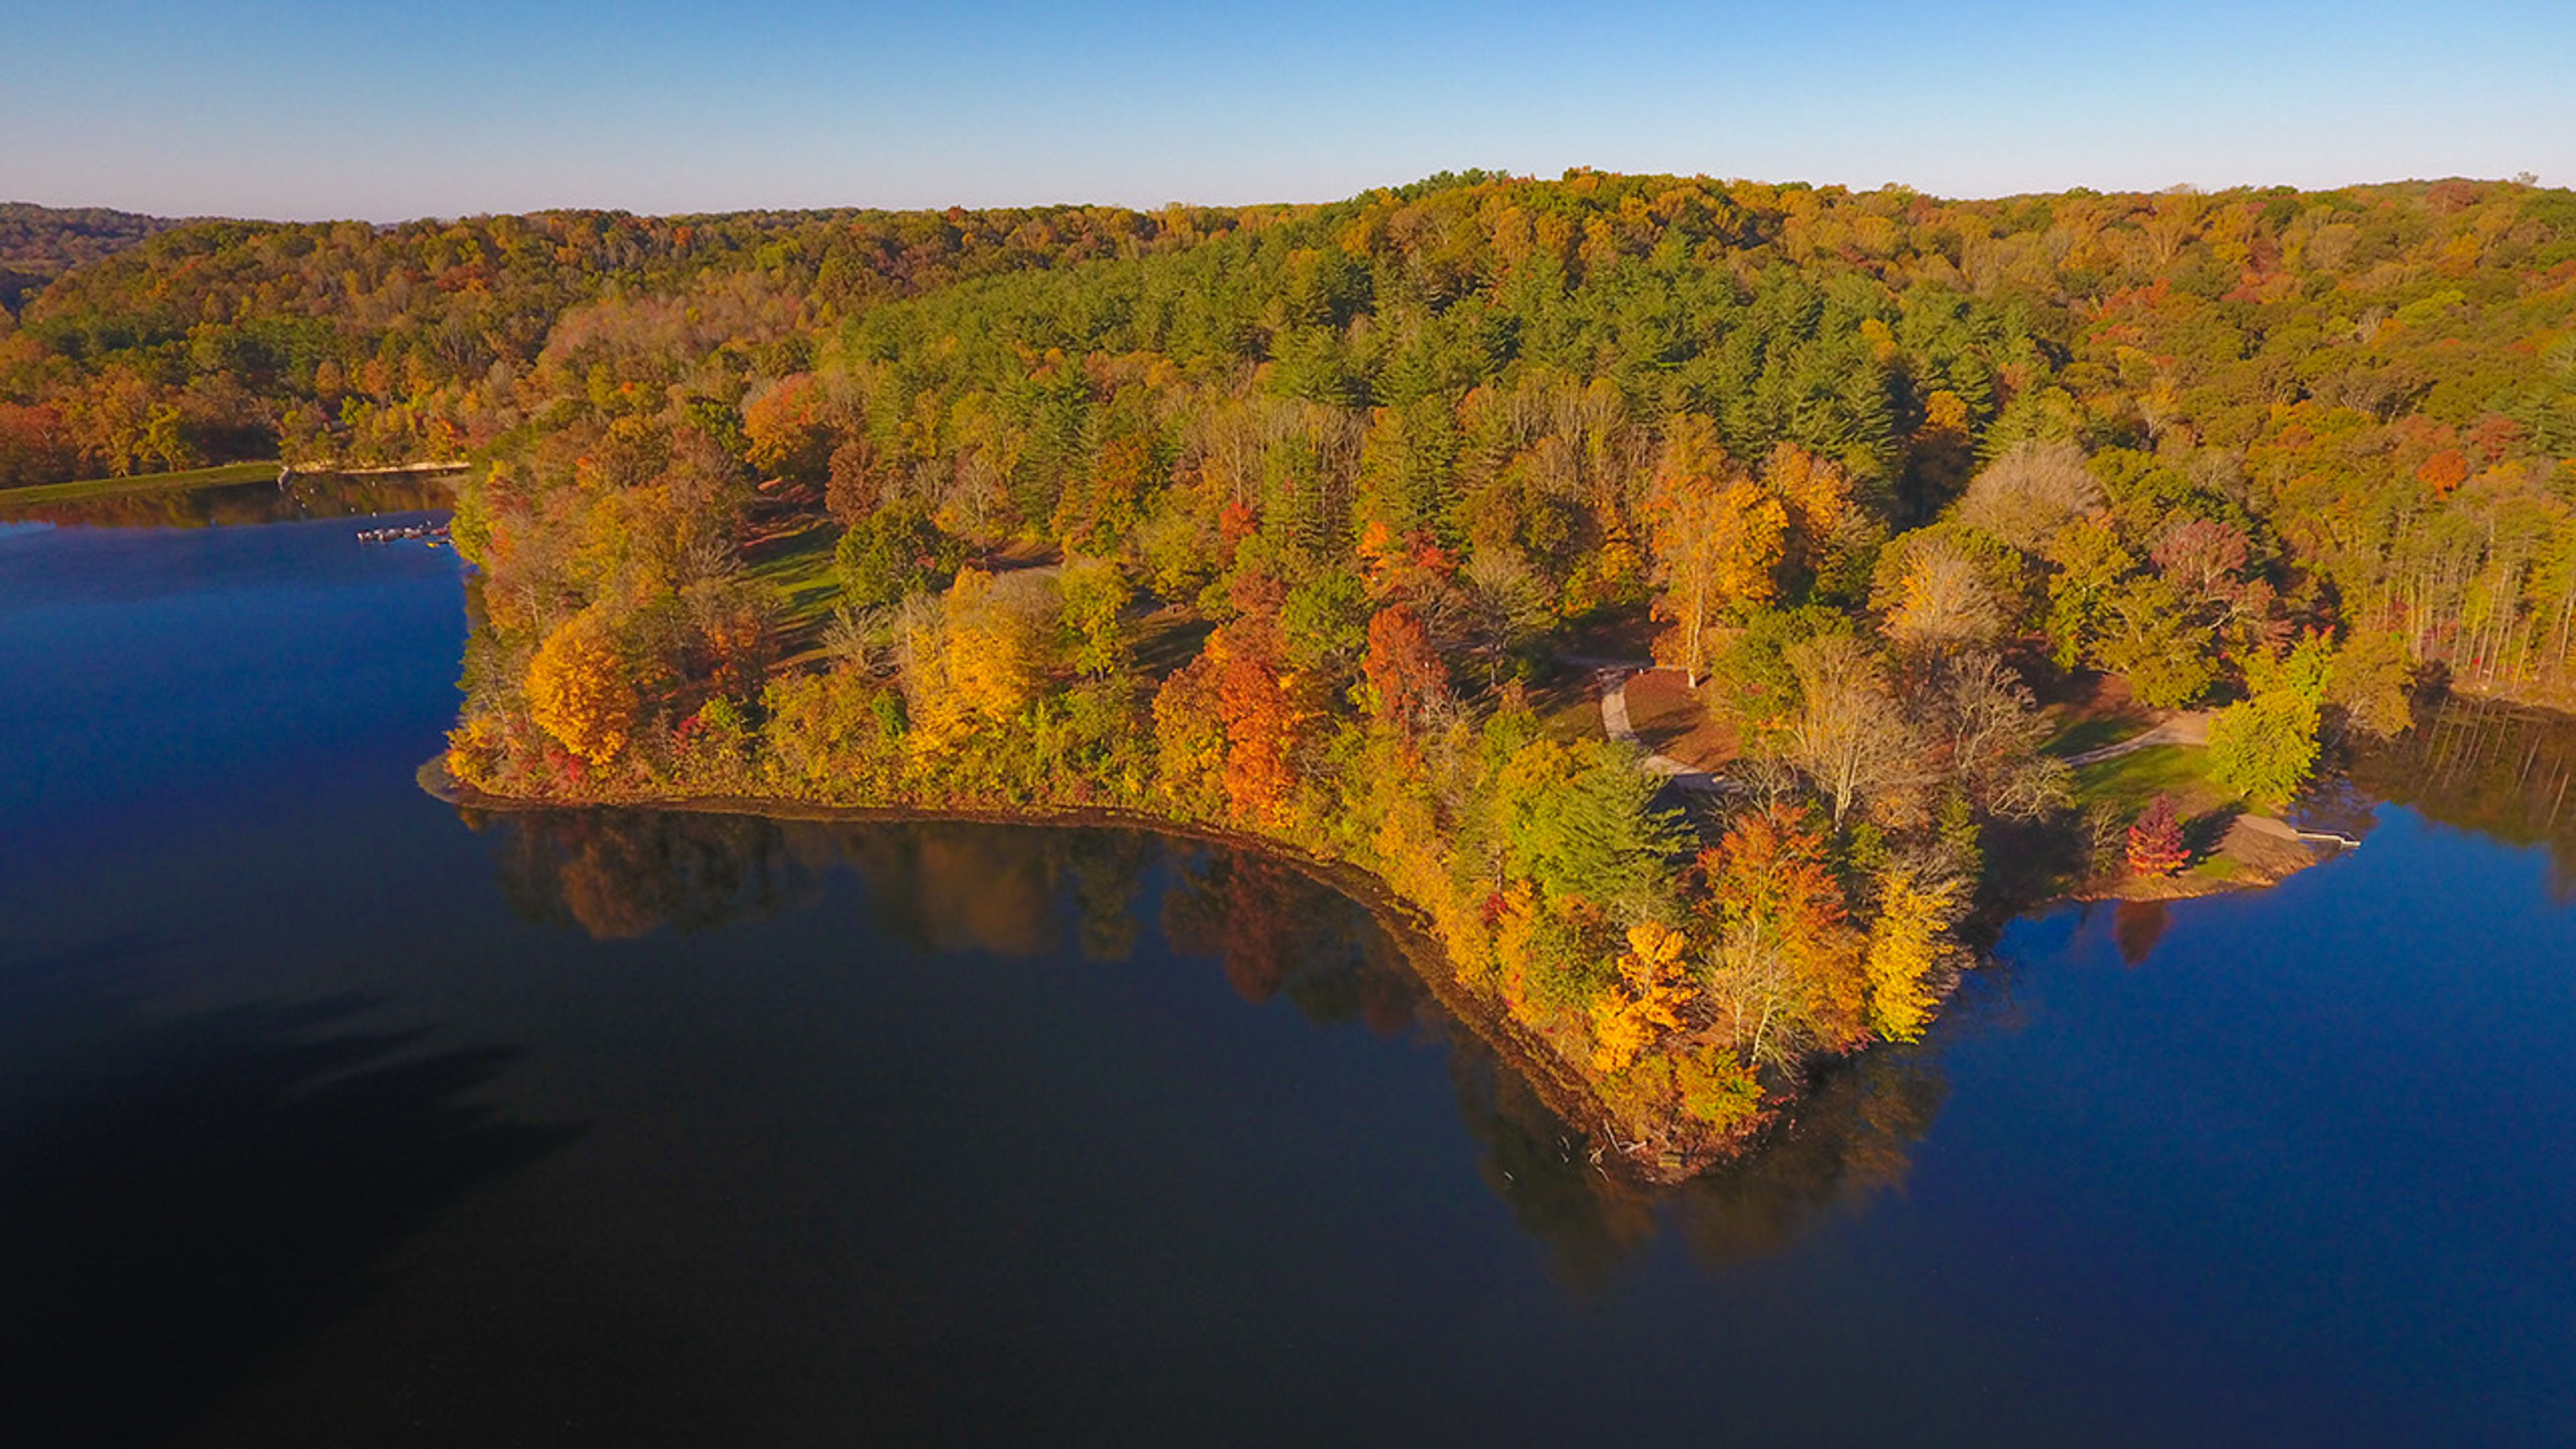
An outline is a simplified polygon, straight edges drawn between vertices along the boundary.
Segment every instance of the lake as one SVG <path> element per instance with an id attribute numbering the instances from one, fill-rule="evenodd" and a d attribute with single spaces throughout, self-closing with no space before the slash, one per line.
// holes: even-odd
<path id="1" fill-rule="evenodd" d="M 1725 1442 L 1983 1444 L 2562 1444 L 2576 1416 L 2575 812 L 2565 731 L 2494 715 L 2460 715 L 2357 772 L 2379 802 L 2363 849 L 2265 894 L 2146 908 L 2062 908 L 2016 923 L 1920 1047 L 1876 1052 L 1834 1074 L 1790 1131 L 1752 1160 L 1665 1194 L 1622 1190 L 1426 993 L 1367 914 L 1274 862 L 1125 830 L 825 824 L 641 811 L 465 819 L 413 785 L 451 720 L 467 614 L 452 552 L 355 543 L 352 524 L 293 501 L 107 514 L 0 527 L 0 1443 L 52 1444 L 1063 1443 Z"/>

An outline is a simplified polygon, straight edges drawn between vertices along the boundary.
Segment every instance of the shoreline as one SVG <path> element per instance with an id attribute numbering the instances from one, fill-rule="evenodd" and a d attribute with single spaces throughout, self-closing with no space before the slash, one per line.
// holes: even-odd
<path id="1" fill-rule="evenodd" d="M 501 814 L 591 810 L 653 810 L 814 823 L 964 823 L 1045 828 L 1126 829 L 1245 851 L 1287 865 L 1360 905 L 1389 932 L 1408 965 L 1449 1015 L 1472 1033 L 1558 1117 L 1591 1141 L 1593 1166 L 1642 1187 L 1672 1186 L 1744 1156 L 1767 1137 L 1791 1124 L 1803 1091 L 1699 1153 L 1649 1150 L 1651 1144 L 1625 1141 L 1592 1089 L 1561 1066 L 1556 1053 L 1466 982 L 1424 913 L 1362 865 L 1316 855 L 1270 837 L 1111 806 L 1026 806 L 1003 810 L 958 806 L 831 805 L 780 797 L 637 795 L 574 801 L 492 794 L 453 779 L 441 754 L 422 762 L 414 776 L 422 792 L 456 809 Z M 2264 890 L 2348 852 L 2321 853 L 2299 845 L 2297 861 L 2281 853 L 2246 875 L 2092 879 L 2010 910 L 2001 920 L 2020 919 L 2064 906 L 2117 901 L 2174 901 Z"/>
<path id="2" fill-rule="evenodd" d="M 2270 889 L 2304 872 L 2359 850 L 2360 840 L 2324 832 L 2303 831 L 2271 817 L 2245 813 L 2236 816 L 2204 862 L 2167 877 L 2124 875 L 2084 881 L 2057 897 L 2028 908 L 2034 912 L 2061 903 L 2158 902 L 2198 899 Z M 2223 861 L 2230 867 L 2224 875 L 2207 871 L 2203 867 Z"/>
<path id="3" fill-rule="evenodd" d="M 815 823 L 965 823 L 1046 828 L 1128 829 L 1248 852 L 1288 865 L 1361 906 L 1387 931 L 1410 967 L 1448 1014 L 1474 1035 L 1558 1117 L 1593 1143 L 1592 1164 L 1607 1174 L 1646 1187 L 1672 1186 L 1741 1157 L 1789 1114 L 1776 1111 L 1699 1154 L 1642 1151 L 1648 1144 L 1625 1142 L 1589 1087 L 1559 1067 L 1556 1054 L 1462 979 L 1422 910 L 1400 897 L 1375 873 L 1349 862 L 1321 857 L 1268 837 L 1107 806 L 1027 807 L 1005 810 L 903 806 L 830 805 L 772 797 L 726 796 L 638 796 L 576 801 L 494 795 L 453 779 L 440 754 L 422 763 L 414 777 L 422 792 L 454 808 L 502 814 L 589 810 L 655 810 Z"/>
<path id="4" fill-rule="evenodd" d="M 1386 929 L 1410 967 L 1447 1013 L 1473 1034 L 1556 1115 L 1592 1142 L 1591 1163 L 1607 1174 L 1646 1187 L 1673 1186 L 1744 1156 L 1767 1137 L 1791 1124 L 1804 1091 L 1765 1111 L 1748 1125 L 1695 1153 L 1626 1141 L 1590 1086 L 1565 1069 L 1555 1052 L 1464 980 L 1426 915 L 1364 866 L 1311 853 L 1270 837 L 1113 806 L 1024 806 L 1005 809 L 895 805 L 832 805 L 781 797 L 637 795 L 576 801 L 492 794 L 452 778 L 442 753 L 422 762 L 414 776 L 424 793 L 459 810 L 499 814 L 594 810 L 652 810 L 814 823 L 964 823 L 1045 828 L 1126 829 L 1249 852 L 1291 867 L 1358 904 Z M 2067 906 L 2119 901 L 2167 902 L 2265 890 L 2347 853 L 2359 844 L 2321 852 L 2300 841 L 2245 827 L 2241 816 L 2220 848 L 2259 835 L 2272 850 L 2252 859 L 2213 852 L 2212 859 L 2236 859 L 2241 869 L 2228 875 L 2092 878 L 2005 912 L 1995 924 Z"/>

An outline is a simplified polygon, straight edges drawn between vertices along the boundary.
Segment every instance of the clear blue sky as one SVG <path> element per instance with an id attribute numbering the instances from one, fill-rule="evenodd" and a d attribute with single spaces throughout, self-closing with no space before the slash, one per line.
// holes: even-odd
<path id="1" fill-rule="evenodd" d="M 2537 175 L 2576 185 L 2576 0 L 2373 5 L 1852 0 L 1456 6 L 1316 0 L 1253 6 L 981 0 L 903 5 L 452 0 L 453 4 L 15 0 L 0 31 L 0 198 L 190 214 L 389 219 L 579 204 L 653 211 L 852 205 L 1318 200 L 1466 166 L 1552 176 L 1573 165 L 1874 186 L 1891 180 L 1944 195 L 2280 182 L 2310 186 L 2407 177 Z"/>

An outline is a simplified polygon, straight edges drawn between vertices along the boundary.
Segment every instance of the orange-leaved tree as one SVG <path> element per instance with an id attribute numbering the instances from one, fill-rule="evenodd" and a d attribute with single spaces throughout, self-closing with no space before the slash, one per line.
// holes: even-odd
<path id="1" fill-rule="evenodd" d="M 1864 969 L 1865 938 L 1849 921 L 1847 904 L 1820 834 L 1798 814 L 1751 811 L 1737 817 L 1715 848 L 1703 852 L 1695 868 L 1707 891 L 1700 909 L 1712 924 L 1711 980 L 1738 1047 L 1754 1062 L 1792 1068 L 1809 1050 L 1848 1051 L 1867 1038 L 1869 985 Z"/>
<path id="2" fill-rule="evenodd" d="M 795 373 L 751 394 L 741 408 L 746 460 L 768 475 L 801 481 L 819 480 L 828 474 L 833 438 L 824 426 L 822 390 L 811 373 Z"/>
<path id="3" fill-rule="evenodd" d="M 1762 485 L 1783 508 L 1788 526 L 1785 550 L 1790 561 L 1798 567 L 1813 571 L 1822 565 L 1828 543 L 1852 515 L 1853 485 L 1844 470 L 1833 461 L 1815 456 L 1788 442 L 1777 443 L 1763 468 Z"/>
<path id="4" fill-rule="evenodd" d="M 1222 781 L 1229 808 L 1238 821 L 1272 829 L 1284 824 L 1294 781 L 1290 757 L 1296 731 L 1296 714 L 1287 682 L 1281 677 L 1277 626 L 1267 618 L 1253 616 L 1235 620 L 1212 636 L 1207 650 L 1216 659 L 1215 696 L 1227 743 Z"/>
<path id="5" fill-rule="evenodd" d="M 1379 610 L 1370 621 L 1363 669 L 1372 707 L 1378 718 L 1408 732 L 1425 709 L 1445 697 L 1447 686 L 1446 668 L 1433 645 L 1426 625 L 1409 605 L 1398 603 Z"/>
<path id="6" fill-rule="evenodd" d="M 573 616 L 544 639 L 531 660 L 525 683 L 532 719 L 571 754 L 593 767 L 607 764 L 626 748 L 640 708 L 637 693 L 605 618 L 595 608 Z"/>

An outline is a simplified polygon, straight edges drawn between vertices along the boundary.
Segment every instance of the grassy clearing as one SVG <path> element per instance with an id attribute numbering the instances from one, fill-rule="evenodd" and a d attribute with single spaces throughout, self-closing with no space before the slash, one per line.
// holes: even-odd
<path id="1" fill-rule="evenodd" d="M 2143 712 L 2124 710 L 2110 713 L 2061 715 L 2052 721 L 2056 730 L 2041 747 L 2047 753 L 2070 756 L 2118 743 L 2152 728 L 2152 722 Z"/>
<path id="2" fill-rule="evenodd" d="M 276 460 L 235 463 L 185 471 L 72 481 L 0 490 L 0 506 L 55 503 L 119 495 L 274 481 L 282 465 Z"/>
<path id="3" fill-rule="evenodd" d="M 2064 676 L 2040 671 L 2036 685 L 2050 733 L 2042 747 L 2048 754 L 2073 755 L 2114 744 L 2152 729 L 2159 716 L 2131 699 L 2127 682 L 2117 676 L 2086 673 Z"/>
<path id="4" fill-rule="evenodd" d="M 833 558 L 839 531 L 820 519 L 812 525 L 763 545 L 749 569 L 752 576 L 776 588 L 785 605 L 780 625 L 789 640 L 809 644 L 816 639 L 842 593 Z"/>
<path id="5" fill-rule="evenodd" d="M 1143 678 L 1159 681 L 1181 668 L 1197 656 L 1215 625 L 1179 605 L 1169 605 L 1149 611 L 1133 621 L 1127 636 L 1135 667 Z"/>
<path id="6" fill-rule="evenodd" d="M 1605 738 L 1593 675 L 1589 670 L 1561 668 L 1530 684 L 1527 695 L 1529 706 L 1538 716 L 1543 734 L 1564 744 Z"/>
<path id="7" fill-rule="evenodd" d="M 2105 803 L 2128 815 L 2138 812 L 2159 792 L 2173 796 L 2179 812 L 2186 817 L 2198 816 L 2234 803 L 2234 798 L 2208 779 L 2209 752 L 2204 749 L 2186 746 L 2152 746 L 2075 770 L 2078 801 L 2085 804 Z"/>

